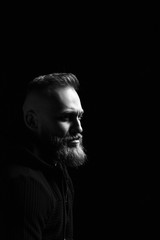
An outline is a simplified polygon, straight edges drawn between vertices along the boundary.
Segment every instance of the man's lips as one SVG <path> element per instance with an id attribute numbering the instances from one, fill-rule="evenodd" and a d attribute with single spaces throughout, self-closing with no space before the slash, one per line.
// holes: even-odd
<path id="1" fill-rule="evenodd" d="M 69 141 L 80 141 L 81 138 L 82 140 L 82 136 L 83 135 L 79 134 L 78 135 L 70 137 L 67 137 L 66 140 Z"/>
<path id="2" fill-rule="evenodd" d="M 78 144 L 81 140 L 82 139 L 82 135 L 80 134 L 77 135 L 72 137 L 69 137 L 69 139 L 67 141 L 69 145 L 74 145 Z"/>

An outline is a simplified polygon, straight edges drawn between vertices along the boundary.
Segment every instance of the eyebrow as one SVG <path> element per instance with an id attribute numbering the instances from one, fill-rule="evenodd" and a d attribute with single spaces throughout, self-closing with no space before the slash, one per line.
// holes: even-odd
<path id="1" fill-rule="evenodd" d="M 65 110 L 59 113 L 60 115 L 71 114 L 83 115 L 84 111 L 83 109 L 79 111 L 78 111 L 71 109 L 69 110 Z"/>

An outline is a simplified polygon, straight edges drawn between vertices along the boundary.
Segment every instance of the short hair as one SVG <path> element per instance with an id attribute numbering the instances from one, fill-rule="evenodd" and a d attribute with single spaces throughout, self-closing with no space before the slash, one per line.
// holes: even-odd
<path id="1" fill-rule="evenodd" d="M 72 87 L 77 91 L 79 87 L 79 81 L 75 75 L 71 73 L 50 73 L 52 74 L 42 75 L 35 78 L 30 82 L 28 83 L 27 92 L 28 93 L 29 93 L 33 91 L 38 91 L 38 90 L 42 91 L 50 88 L 67 87 Z"/>

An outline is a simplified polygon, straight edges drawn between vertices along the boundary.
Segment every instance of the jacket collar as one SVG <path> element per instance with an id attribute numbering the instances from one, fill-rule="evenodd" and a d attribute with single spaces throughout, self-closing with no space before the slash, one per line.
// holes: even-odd
<path id="1" fill-rule="evenodd" d="M 61 165 L 60 162 L 56 161 L 56 160 L 52 162 L 47 162 L 33 153 L 31 150 L 24 146 L 22 146 L 18 144 L 14 145 L 9 145 L 8 149 L 7 150 L 7 163 L 13 163 L 20 164 L 25 166 L 29 166 L 35 168 L 49 169 L 53 169 Z"/>

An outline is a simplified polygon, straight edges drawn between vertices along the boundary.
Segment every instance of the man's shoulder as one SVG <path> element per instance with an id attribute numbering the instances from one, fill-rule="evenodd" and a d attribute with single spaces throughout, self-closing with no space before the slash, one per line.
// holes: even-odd
<path id="1" fill-rule="evenodd" d="M 21 148 L 17 148 L 13 147 L 8 147 L 6 150 L 4 157 L 3 162 L 1 165 L 1 174 L 0 174 L 4 181 L 4 183 L 21 184 L 25 183 L 25 185 L 36 186 L 40 186 L 44 189 L 50 190 L 48 187 L 48 183 L 44 174 L 43 169 L 36 161 L 28 152 Z"/>
<path id="2" fill-rule="evenodd" d="M 48 192 L 53 192 L 53 191 L 57 192 L 59 188 L 59 184 L 61 184 L 62 174 L 62 172 L 58 166 L 50 166 L 45 163 L 32 154 L 31 152 L 24 148 L 11 147 L 8 151 L 5 156 L 4 163 L 1 169 L 3 168 L 2 173 L 2 174 L 7 181 L 14 181 L 15 183 L 22 182 L 26 182 L 27 184 L 31 184 L 34 186 L 35 184 L 40 186 Z"/>
<path id="3" fill-rule="evenodd" d="M 41 171 L 30 168 L 32 167 L 21 165 L 22 164 L 17 164 L 11 163 L 6 166 L 6 170 L 7 176 L 8 177 L 12 179 L 16 179 L 21 177 L 22 178 L 27 178 L 25 179 L 30 178 L 37 179 L 42 178 L 42 175 Z"/>
<path id="4" fill-rule="evenodd" d="M 5 188 L 12 189 L 10 188 L 17 189 L 22 189 L 22 194 L 24 190 L 26 193 L 30 192 L 34 198 L 34 193 L 41 197 L 42 198 L 46 198 L 52 200 L 57 198 L 57 188 L 56 184 L 52 181 L 52 186 L 42 171 L 33 169 L 27 166 L 25 166 L 17 164 L 11 164 L 9 165 L 8 165 L 3 174 L 4 178 L 3 185 L 7 187 Z M 54 191 L 52 190 L 55 189 Z"/>
<path id="5" fill-rule="evenodd" d="M 35 177 L 39 175 L 40 173 L 39 169 L 38 171 L 38 167 L 37 165 L 37 169 L 32 166 L 34 166 L 34 162 L 31 158 L 29 154 L 23 150 L 19 148 L 8 146 L 5 150 L 5 154 L 3 154 L 3 158 L 1 166 L 2 172 L 2 174 L 9 178 L 13 179 L 21 177 L 29 178 L 30 177 Z"/>

